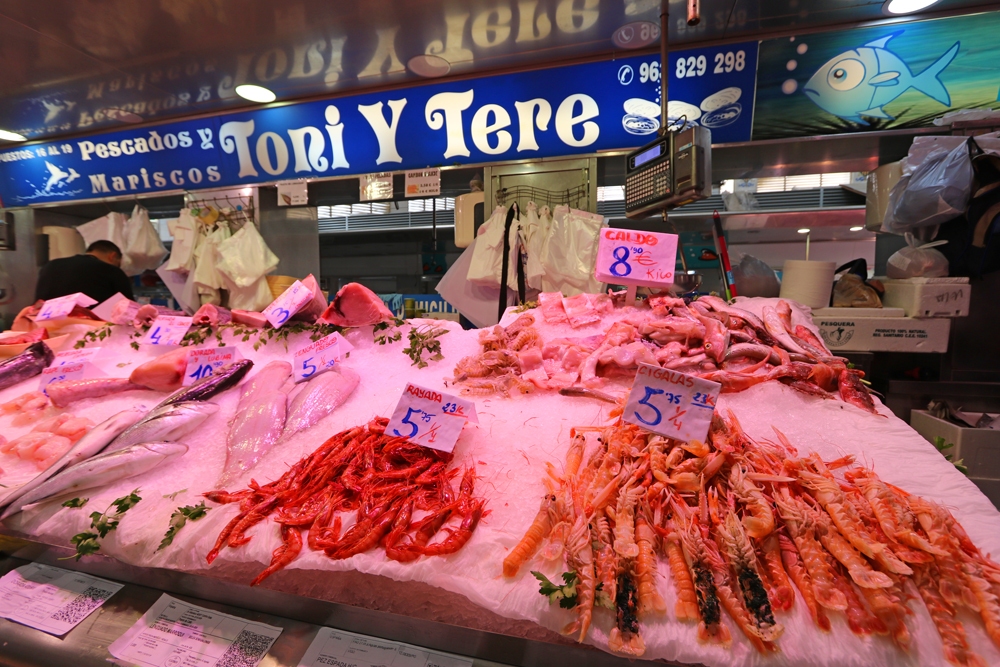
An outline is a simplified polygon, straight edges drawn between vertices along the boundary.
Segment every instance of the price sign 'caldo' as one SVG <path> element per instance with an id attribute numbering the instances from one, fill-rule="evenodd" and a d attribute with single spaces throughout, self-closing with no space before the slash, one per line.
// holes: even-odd
<path id="1" fill-rule="evenodd" d="M 707 436 L 721 384 L 641 362 L 623 414 L 623 420 L 661 435 L 686 442 L 694 440 L 704 441 Z"/>
<path id="2" fill-rule="evenodd" d="M 677 246 L 677 235 L 620 229 L 605 228 L 601 230 L 595 272 L 596 278 L 602 282 L 620 285 L 646 286 L 653 287 L 671 285 L 674 280 Z"/>
<path id="3" fill-rule="evenodd" d="M 262 313 L 268 320 L 274 328 L 279 328 L 284 324 L 298 311 L 313 298 L 313 292 L 300 281 L 296 281 L 274 300 Z"/>
<path id="4" fill-rule="evenodd" d="M 58 319 L 65 318 L 73 309 L 77 305 L 85 307 L 90 306 L 98 302 L 87 295 L 78 292 L 73 294 L 48 300 L 44 302 L 39 312 L 33 319 L 36 321 Z"/>
<path id="5" fill-rule="evenodd" d="M 318 373 L 333 367 L 335 363 L 341 361 L 344 355 L 354 349 L 339 333 L 335 332 L 296 351 L 293 356 L 293 367 L 294 379 L 296 383 L 309 379 Z"/>
<path id="6" fill-rule="evenodd" d="M 385 434 L 405 437 L 418 444 L 441 451 L 450 452 L 454 449 L 458 437 L 466 421 L 478 423 L 474 403 L 470 401 L 408 383 L 386 428 Z"/>
<path id="7" fill-rule="evenodd" d="M 172 316 L 159 316 L 152 323 L 145 336 L 140 340 L 140 344 L 155 345 L 179 345 L 192 324 L 192 317 Z"/>
<path id="8" fill-rule="evenodd" d="M 195 349 L 189 350 L 186 372 L 181 385 L 186 386 L 198 380 L 211 375 L 222 366 L 241 359 L 241 355 L 236 347 L 216 347 L 218 348 Z"/>

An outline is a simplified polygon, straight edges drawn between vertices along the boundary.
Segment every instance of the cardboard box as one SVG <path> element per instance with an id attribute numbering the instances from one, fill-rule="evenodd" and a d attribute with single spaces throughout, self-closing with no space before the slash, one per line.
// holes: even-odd
<path id="1" fill-rule="evenodd" d="M 976 478 L 1000 481 L 1000 430 L 967 428 L 938 418 L 923 410 L 911 410 L 911 427 L 933 444 L 935 437 L 943 437 L 946 443 L 953 443 L 955 446 L 946 450 L 944 454 L 951 454 L 953 461 L 962 460 L 968 470 L 970 478 Z"/>
<path id="2" fill-rule="evenodd" d="M 947 352 L 951 319 L 929 319 L 869 317 L 813 317 L 813 322 L 818 327 L 823 340 L 834 354 L 840 351 L 855 351 L 872 352 L 881 351 L 904 352 Z"/>
<path id="3" fill-rule="evenodd" d="M 918 278 L 895 280 L 883 279 L 885 290 L 883 301 L 885 306 L 903 308 L 907 316 L 917 318 L 950 317 L 963 317 L 968 315 L 971 292 L 968 277 L 945 278 Z"/>

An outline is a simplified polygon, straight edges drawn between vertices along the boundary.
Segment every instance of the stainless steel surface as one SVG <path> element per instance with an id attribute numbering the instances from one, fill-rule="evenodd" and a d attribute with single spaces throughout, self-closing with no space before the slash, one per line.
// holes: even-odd
<path id="1" fill-rule="evenodd" d="M 109 127 L 125 127 L 122 112 L 139 115 L 147 122 L 251 107 L 233 91 L 242 82 L 266 86 L 275 92 L 279 102 L 423 81 L 405 65 L 417 55 L 435 56 L 449 63 L 448 79 L 611 56 L 618 52 L 611 38 L 620 26 L 640 21 L 658 23 L 659 3 L 655 0 L 520 0 L 516 3 L 473 5 L 442 0 L 413 0 L 388 4 L 374 0 L 331 3 L 323 0 L 176 2 L 45 0 L 0 0 L 0 41 L 4 66 L 0 72 L 0 127 L 38 138 L 74 134 Z M 846 28 L 875 21 L 885 23 L 996 8 L 983 0 L 945 0 L 917 16 L 889 19 L 882 13 L 882 0 L 835 2 L 823 0 L 703 0 L 700 24 L 688 26 L 684 0 L 672 0 L 674 19 L 669 23 L 668 42 L 677 48 L 834 28 Z"/>
<path id="2" fill-rule="evenodd" d="M 484 631 L 436 621 L 414 615 L 407 616 L 285 593 L 264 587 L 254 588 L 206 576 L 169 570 L 129 566 L 107 557 L 89 556 L 79 561 L 57 559 L 71 554 L 70 550 L 37 543 L 6 540 L 0 529 L 0 554 L 14 557 L 0 560 L 0 573 L 32 560 L 128 584 L 106 603 L 104 612 L 97 612 L 66 636 L 66 641 L 57 646 L 52 638 L 32 641 L 35 631 L 25 632 L 30 648 L 21 650 L 27 662 L 9 662 L 14 666 L 43 664 L 87 667 L 106 664 L 106 646 L 142 615 L 162 592 L 243 617 L 287 628 L 271 653 L 282 661 L 267 665 L 295 665 L 314 635 L 317 625 L 330 627 L 475 658 L 477 666 L 488 667 L 501 664 L 529 667 L 551 667 L 555 665 L 592 665 L 596 667 L 626 667 L 637 664 L 655 664 L 647 661 L 632 662 L 597 649 L 559 638 L 558 643 Z M 94 662 L 76 662 L 59 658 L 75 654 L 76 635 L 82 632 L 97 638 L 81 637 L 81 647 L 90 647 L 84 657 Z M 113 622 L 110 628 L 94 627 L 101 615 L 120 609 L 122 618 Z M 30 661 L 49 643 L 55 660 Z M 7 627 L 17 627 L 0 619 L 0 642 L 6 641 Z M 5 659 L 7 647 L 1 647 L 0 666 L 6 667 Z M 140 597 L 130 602 L 128 592 L 137 589 Z M 399 588 L 421 584 L 391 582 Z M 366 580 L 375 583 L 384 578 L 365 576 Z M 658 666 L 677 664 L 657 661 Z M 525 624 L 511 621 L 512 627 Z M 485 616 L 492 613 L 479 609 Z"/>
<path id="3" fill-rule="evenodd" d="M 498 202 L 498 190 L 505 188 L 512 189 L 521 186 L 548 191 L 555 199 L 551 201 L 536 201 L 538 206 L 565 203 L 559 199 L 563 193 L 582 187 L 582 197 L 568 203 L 573 208 L 596 212 L 597 202 L 597 158 L 576 158 L 571 159 L 508 163 L 484 167 L 484 181 L 486 188 L 484 216 L 491 215 Z M 526 196 L 517 198 L 519 206 L 523 210 L 530 199 Z M 506 203 L 511 204 L 511 198 L 508 197 Z"/>

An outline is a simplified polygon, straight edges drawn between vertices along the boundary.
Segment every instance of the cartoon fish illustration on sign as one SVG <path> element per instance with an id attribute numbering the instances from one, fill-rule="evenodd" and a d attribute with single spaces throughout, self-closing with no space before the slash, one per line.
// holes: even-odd
<path id="1" fill-rule="evenodd" d="M 889 41 L 903 32 L 901 31 L 868 43 L 855 50 L 845 51 L 827 62 L 810 78 L 802 91 L 819 107 L 832 114 L 864 125 L 868 124 L 861 116 L 885 119 L 893 119 L 881 108 L 911 88 L 915 89 L 950 108 L 950 95 L 939 78 L 940 73 L 949 65 L 958 53 L 960 42 L 956 42 L 935 62 L 918 75 L 914 75 L 903 60 L 885 47 Z"/>

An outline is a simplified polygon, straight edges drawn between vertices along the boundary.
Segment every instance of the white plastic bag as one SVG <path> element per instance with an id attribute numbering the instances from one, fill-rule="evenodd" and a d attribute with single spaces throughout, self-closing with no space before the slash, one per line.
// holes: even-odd
<path id="1" fill-rule="evenodd" d="M 468 280 L 467 276 L 470 272 L 477 245 L 483 237 L 477 237 L 451 265 L 448 271 L 438 283 L 436 290 L 444 300 L 454 307 L 467 319 L 480 328 L 494 325 L 498 322 L 497 307 L 500 296 L 499 284 L 493 287 L 484 287 Z"/>
<path id="2" fill-rule="evenodd" d="M 525 272 L 525 278 L 527 287 L 540 290 L 542 286 L 542 277 L 544 273 L 543 252 L 544 242 L 548 233 L 548 219 L 544 219 L 539 216 L 537 205 L 533 202 L 529 202 L 527 206 L 526 220 L 522 226 L 525 247 L 527 256 Z"/>
<path id="3" fill-rule="evenodd" d="M 968 143 L 963 141 L 959 146 L 947 151 L 943 149 L 931 152 L 923 162 L 908 176 L 904 175 L 890 192 L 884 223 L 885 228 L 894 233 L 901 233 L 918 228 L 938 225 L 963 214 L 967 209 L 973 182 L 973 172 Z"/>
<path id="4" fill-rule="evenodd" d="M 594 277 L 594 273 L 600 229 L 605 225 L 603 216 L 558 205 L 554 211 L 547 256 L 545 262 L 543 284 L 545 292 L 561 291 L 566 296 L 573 296 L 580 293 L 598 293 L 602 284 Z"/>
<path id="5" fill-rule="evenodd" d="M 243 227 L 229 238 L 218 243 L 216 255 L 216 267 L 235 287 L 242 288 L 253 286 L 258 280 L 277 267 L 279 259 L 269 248 L 253 222 L 247 222 Z"/>
<path id="6" fill-rule="evenodd" d="M 166 270 L 185 273 L 193 269 L 193 254 L 197 239 L 197 229 L 195 220 L 188 209 L 180 211 L 180 217 L 169 225 L 173 239 L 170 257 L 164 266 Z"/>
<path id="7" fill-rule="evenodd" d="M 918 245 L 912 234 L 906 233 L 905 238 L 908 245 L 895 253 L 888 259 L 886 274 L 888 278 L 897 279 L 924 277 L 944 277 L 948 275 L 949 269 L 948 259 L 939 251 L 932 248 L 948 243 L 944 240 Z"/>
<path id="8" fill-rule="evenodd" d="M 156 269 L 162 262 L 167 253 L 166 248 L 162 242 L 158 232 L 149 219 L 147 209 L 137 204 L 125 225 L 124 234 L 124 245 L 121 249 L 123 255 L 121 268 L 129 276 L 137 275 L 147 270 Z"/>
<path id="9" fill-rule="evenodd" d="M 100 240 L 109 240 L 123 250 L 126 244 L 124 235 L 127 219 L 123 213 L 112 212 L 107 215 L 84 224 L 77 227 L 77 231 L 83 236 L 85 246 L 89 247 L 94 242 Z"/>
<path id="10" fill-rule="evenodd" d="M 195 253 L 195 267 L 193 271 L 195 283 L 201 288 L 207 288 L 217 290 L 225 286 L 222 277 L 217 269 L 217 265 L 219 254 L 219 246 L 232 235 L 227 227 L 223 225 L 209 234 L 198 247 Z"/>
<path id="11" fill-rule="evenodd" d="M 490 218 L 479 228 L 474 244 L 468 247 L 476 249 L 470 260 L 467 279 L 477 285 L 499 288 L 502 265 L 503 239 L 507 210 L 505 206 L 497 206 Z"/>
<path id="12" fill-rule="evenodd" d="M 261 277 L 246 287 L 239 287 L 229 284 L 229 309 L 236 309 L 260 312 L 273 301 L 273 295 L 265 278 Z"/>

